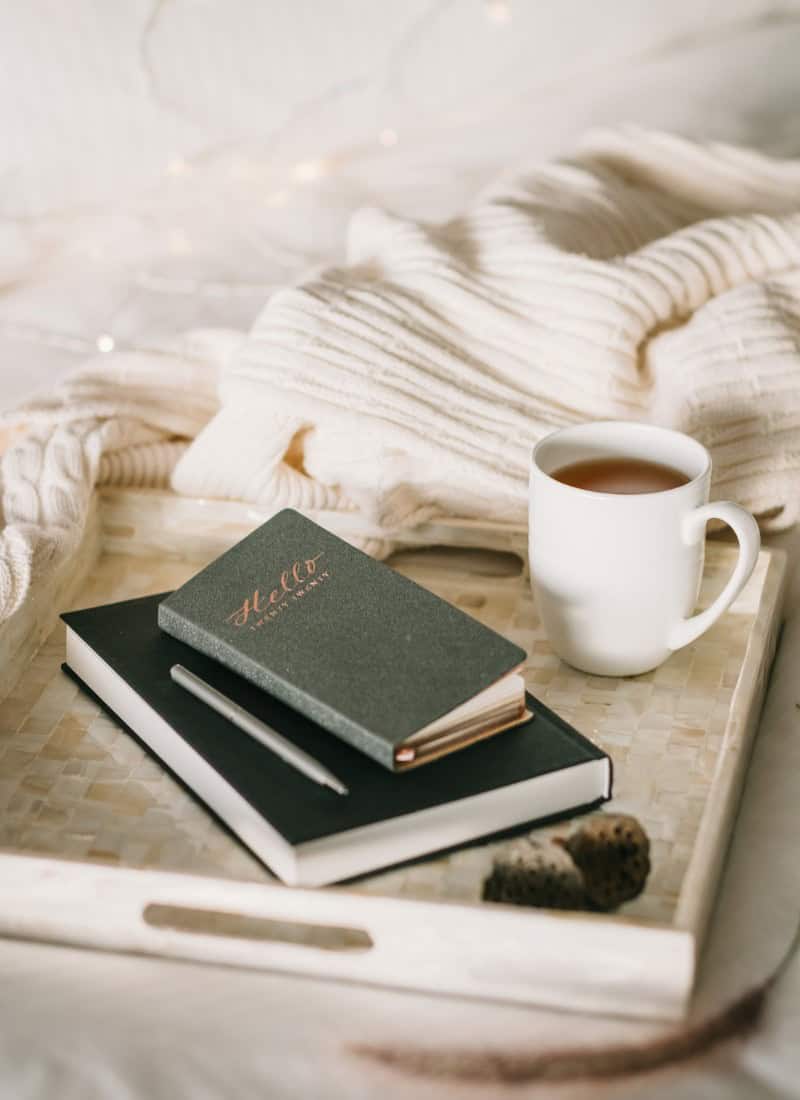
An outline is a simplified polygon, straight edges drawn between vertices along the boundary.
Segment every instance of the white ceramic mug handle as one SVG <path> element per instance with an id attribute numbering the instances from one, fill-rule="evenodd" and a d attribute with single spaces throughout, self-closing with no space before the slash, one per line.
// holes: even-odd
<path id="1" fill-rule="evenodd" d="M 760 533 L 757 523 L 750 513 L 733 502 L 715 501 L 696 508 L 684 518 L 682 533 L 685 542 L 691 546 L 704 537 L 706 524 L 711 519 L 720 519 L 733 529 L 739 544 L 739 554 L 734 571 L 722 591 L 709 608 L 677 624 L 670 633 L 668 644 L 670 649 L 677 650 L 697 639 L 723 614 L 737 597 L 749 579 L 756 564 L 760 548 Z"/>

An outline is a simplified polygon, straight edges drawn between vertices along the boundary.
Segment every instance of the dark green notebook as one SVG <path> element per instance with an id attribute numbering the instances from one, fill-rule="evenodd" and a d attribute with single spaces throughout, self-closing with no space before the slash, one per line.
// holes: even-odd
<path id="1" fill-rule="evenodd" d="M 395 774 L 225 667 L 163 633 L 157 626 L 158 595 L 64 614 L 67 629 L 66 660 L 70 671 L 236 833 L 252 851 L 286 882 L 314 885 L 340 880 L 527 823 L 591 806 L 610 795 L 610 763 L 607 756 L 530 695 L 526 701 L 536 717 L 501 735 L 487 739 L 409 773 Z M 350 790 L 345 798 L 311 781 L 171 680 L 170 667 L 182 664 L 328 767 Z"/>
<path id="2" fill-rule="evenodd" d="M 289 508 L 280 512 L 172 594 L 158 608 L 160 628 L 241 675 L 392 770 L 417 766 L 524 720 L 524 682 L 516 673 L 526 656 L 523 650 L 465 613 Z"/>

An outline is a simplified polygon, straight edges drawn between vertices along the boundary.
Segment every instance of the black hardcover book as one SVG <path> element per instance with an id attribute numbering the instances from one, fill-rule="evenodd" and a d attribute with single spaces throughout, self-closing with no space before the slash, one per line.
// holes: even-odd
<path id="1" fill-rule="evenodd" d="M 157 617 L 163 630 L 222 663 L 394 771 L 418 766 L 526 720 L 524 682 L 519 672 L 525 651 L 473 618 L 289 508 L 282 510 L 163 601 Z"/>
<path id="2" fill-rule="evenodd" d="M 537 820 L 594 805 L 610 796 L 610 763 L 607 756 L 530 695 L 526 704 L 535 716 L 499 737 L 483 740 L 407 774 L 391 772 L 322 727 L 213 660 L 160 631 L 156 613 L 163 594 L 64 614 L 67 627 L 66 659 L 68 668 L 232 829 L 248 847 L 280 877 L 291 884 L 315 885 L 336 881 Z M 345 798 L 309 780 L 172 681 L 169 668 L 180 663 L 315 757 L 344 782 L 351 792 Z"/>

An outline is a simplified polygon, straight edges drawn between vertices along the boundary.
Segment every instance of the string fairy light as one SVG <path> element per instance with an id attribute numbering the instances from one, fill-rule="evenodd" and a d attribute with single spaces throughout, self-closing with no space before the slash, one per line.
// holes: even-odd
<path id="1" fill-rule="evenodd" d="M 328 166 L 326 161 L 321 158 L 308 160 L 298 162 L 294 167 L 292 174 L 294 179 L 299 183 L 308 183 L 313 182 L 318 179 L 326 173 Z"/>
<path id="2" fill-rule="evenodd" d="M 267 166 L 262 159 L 236 155 L 229 162 L 227 178 L 251 182 L 264 191 L 261 200 L 263 206 L 270 208 L 283 207 L 290 201 L 294 185 L 312 184 L 336 170 L 340 165 L 359 156 L 372 154 L 375 143 L 388 150 L 399 142 L 398 132 L 392 126 L 384 126 L 365 143 L 333 154 L 298 161 L 279 178 L 275 189 L 266 191 L 264 172 Z M 141 272 L 134 280 L 138 285 L 152 291 L 174 294 L 206 294 L 219 297 L 270 293 L 275 287 L 271 284 L 196 280 L 183 278 L 172 278 L 151 272 Z M 12 322 L 0 324 L 0 330 L 15 339 L 42 344 L 74 352 L 90 352 L 94 349 L 106 355 L 121 347 L 136 349 L 137 345 L 129 344 L 120 345 L 110 332 L 102 331 L 93 339 Z M 189 177 L 198 163 L 216 160 L 223 148 L 206 151 L 190 158 L 176 153 L 168 158 L 164 170 L 167 177 Z M 483 0 L 487 19 L 499 26 L 512 20 L 512 0 Z M 166 231 L 166 248 L 171 255 L 186 255 L 193 252 L 192 242 L 182 231 L 174 228 Z M 84 250 L 87 258 L 98 262 L 106 257 L 106 248 L 95 241 Z M 302 262 L 305 258 L 298 256 L 292 259 Z M 270 166 L 266 179 L 274 172 Z M 229 153 L 232 147 L 228 144 L 224 147 Z"/>
<path id="3" fill-rule="evenodd" d="M 369 141 L 332 156 L 319 156 L 298 161 L 276 181 L 279 186 L 262 194 L 262 205 L 269 208 L 283 207 L 290 201 L 294 184 L 303 186 L 314 183 L 334 171 L 341 163 L 362 155 L 368 155 L 375 143 L 388 150 L 398 144 L 399 136 L 395 128 L 385 125 Z M 143 271 L 133 280 L 138 286 L 157 293 L 186 295 L 195 294 L 222 297 L 271 293 L 278 284 L 197 280 L 164 276 L 158 273 Z M 123 347 L 127 350 L 146 350 L 146 345 L 120 344 L 109 331 L 100 331 L 94 340 L 65 333 L 42 330 L 31 325 L 0 324 L 0 332 L 6 332 L 14 338 L 83 353 L 95 350 L 103 354 L 108 354 Z M 261 158 L 252 159 L 237 154 L 228 164 L 228 179 L 248 181 L 263 188 L 265 163 Z M 191 160 L 177 153 L 167 160 L 164 171 L 167 177 L 187 177 L 193 174 L 194 160 L 214 160 L 218 154 L 212 151 Z M 192 242 L 183 231 L 172 227 L 166 231 L 166 250 L 173 255 L 187 255 L 193 252 Z M 499 25 L 511 20 L 511 0 L 484 0 L 487 18 Z M 105 249 L 95 243 L 86 248 L 86 256 L 94 261 L 105 257 Z M 311 258 L 298 256 L 292 260 L 311 262 Z M 270 167 L 266 178 L 272 177 L 274 169 Z"/>
<path id="4" fill-rule="evenodd" d="M 488 18 L 493 22 L 497 24 L 504 24 L 510 22 L 511 18 L 511 8 L 509 0 L 486 0 L 486 13 Z"/>
<path id="5" fill-rule="evenodd" d="M 187 161 L 182 156 L 174 156 L 168 161 L 166 170 L 168 175 L 175 176 L 179 176 L 185 174 L 188 170 L 189 166 Z"/>

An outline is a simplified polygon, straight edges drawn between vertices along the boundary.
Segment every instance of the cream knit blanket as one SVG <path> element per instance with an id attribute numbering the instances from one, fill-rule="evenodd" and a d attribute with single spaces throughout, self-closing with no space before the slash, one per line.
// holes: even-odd
<path id="1" fill-rule="evenodd" d="M 530 444 L 552 428 L 584 419 L 627 418 L 648 420 L 686 430 L 710 447 L 714 461 L 714 495 L 738 500 L 774 529 L 797 521 L 800 483 L 800 161 L 777 161 L 743 150 L 626 129 L 591 134 L 571 160 L 530 167 L 490 187 L 467 213 L 442 226 L 421 225 L 369 208 L 352 218 L 346 267 L 329 269 L 271 297 L 247 338 L 235 333 L 193 333 L 167 356 L 107 357 L 90 364 L 46 400 L 31 402 L 15 418 L 34 425 L 34 435 L 9 451 L 3 463 L 5 529 L 0 546 L 0 616 L 14 611 L 38 571 L 75 539 L 95 480 L 173 485 L 181 493 L 244 499 L 275 507 L 358 509 L 387 531 L 443 514 L 524 523 Z M 204 427 L 216 406 L 216 372 L 222 406 Z"/>

